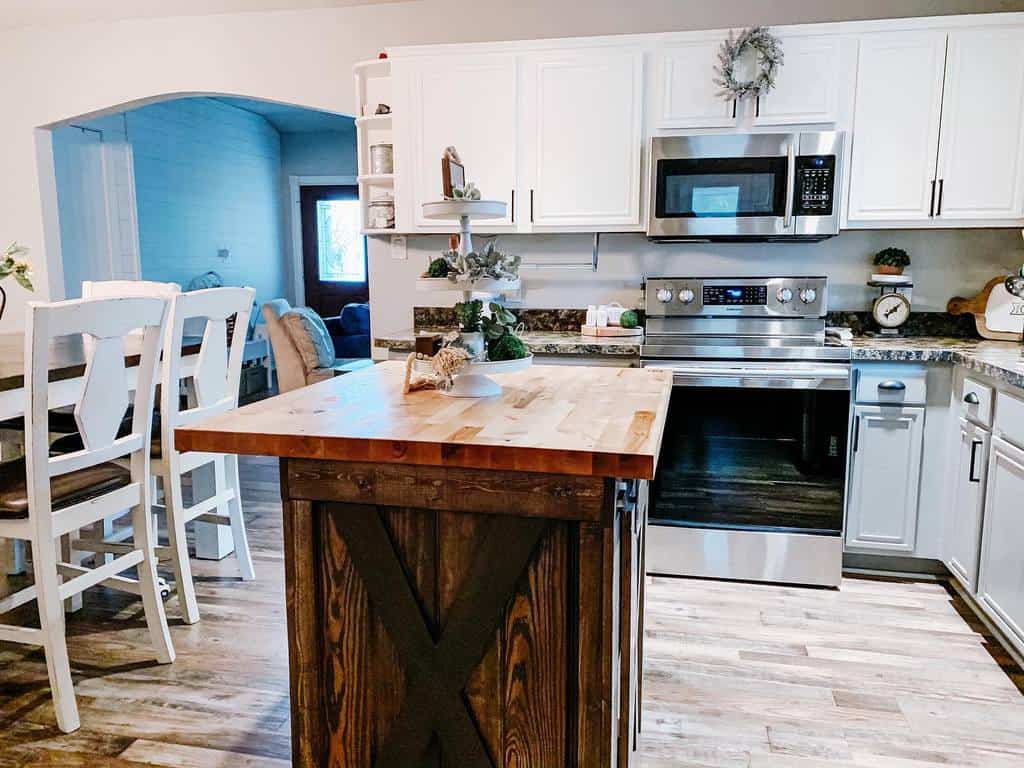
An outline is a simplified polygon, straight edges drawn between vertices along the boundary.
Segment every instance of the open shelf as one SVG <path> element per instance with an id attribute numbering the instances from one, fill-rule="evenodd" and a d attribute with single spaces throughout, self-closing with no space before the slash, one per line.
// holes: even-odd
<path id="1" fill-rule="evenodd" d="M 361 175 L 356 178 L 359 183 L 377 184 L 380 185 L 390 184 L 394 184 L 394 174 L 379 174 L 377 175 L 370 174 L 366 175 Z"/>
<path id="2" fill-rule="evenodd" d="M 372 127 L 374 126 L 385 127 L 391 124 L 392 114 L 388 112 L 388 114 L 359 117 L 355 118 L 355 125 L 360 126 Z"/>

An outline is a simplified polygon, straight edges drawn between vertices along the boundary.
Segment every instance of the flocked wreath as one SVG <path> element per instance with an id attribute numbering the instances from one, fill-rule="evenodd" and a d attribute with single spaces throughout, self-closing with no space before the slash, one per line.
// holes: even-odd
<path id="1" fill-rule="evenodd" d="M 718 76 L 714 82 L 722 88 L 719 95 L 728 100 L 760 96 L 773 88 L 779 67 L 783 65 L 784 57 L 781 41 L 769 32 L 767 27 L 759 26 L 744 29 L 737 37 L 730 31 L 729 38 L 723 42 L 718 54 L 719 62 L 715 69 Z M 753 79 L 746 81 L 737 81 L 735 74 L 736 63 L 750 50 L 756 53 L 758 73 Z"/>

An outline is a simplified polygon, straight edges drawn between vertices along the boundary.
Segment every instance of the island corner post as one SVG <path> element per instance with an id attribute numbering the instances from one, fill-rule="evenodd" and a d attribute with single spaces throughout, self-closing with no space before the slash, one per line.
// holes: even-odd
<path id="1" fill-rule="evenodd" d="M 638 739 L 642 645 L 643 549 L 647 483 L 641 480 L 398 464 L 281 459 L 292 711 L 293 764 L 304 767 L 396 768 L 434 766 L 539 768 L 629 766 Z"/>

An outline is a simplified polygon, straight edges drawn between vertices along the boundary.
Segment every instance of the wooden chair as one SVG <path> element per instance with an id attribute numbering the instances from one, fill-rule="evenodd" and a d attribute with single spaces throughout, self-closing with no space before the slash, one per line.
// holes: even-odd
<path id="1" fill-rule="evenodd" d="M 0 624 L 0 640 L 39 645 L 44 648 L 58 726 L 67 733 L 80 727 L 66 644 L 62 601 L 98 584 L 140 595 L 158 663 L 171 663 L 175 657 L 157 584 L 155 542 L 149 517 L 150 417 L 166 314 L 167 303 L 160 298 L 76 299 L 52 304 L 30 303 L 26 333 L 26 459 L 0 465 L 0 537 L 21 539 L 31 544 L 35 584 L 0 600 L 0 615 L 34 599 L 38 604 L 40 629 Z M 49 345 L 55 337 L 87 333 L 92 350 L 74 413 L 84 445 L 80 450 L 50 458 L 47 434 Z M 125 508 L 132 509 L 135 533 L 131 550 L 96 568 L 89 569 L 57 559 L 58 546 L 62 538 Z M 142 351 L 135 384 L 136 407 L 130 433 L 118 437 L 132 385 L 124 365 L 124 338 L 138 327 L 144 329 Z M 137 567 L 137 580 L 118 575 Z M 129 467 L 114 461 L 128 456 Z"/>
<path id="2" fill-rule="evenodd" d="M 236 408 L 246 332 L 253 302 L 254 290 L 250 288 L 215 288 L 179 294 L 172 297 L 165 337 L 160 396 L 161 432 L 159 447 L 153 451 L 152 471 L 160 479 L 166 504 L 167 526 L 179 600 L 187 623 L 197 623 L 199 615 L 191 572 L 185 526 L 194 520 L 230 526 L 242 578 L 247 581 L 255 578 L 241 506 L 237 456 L 194 452 L 180 453 L 174 448 L 174 429 Z M 183 329 L 186 321 L 198 318 L 207 321 L 195 368 L 190 406 L 182 410 L 178 393 L 182 378 L 181 357 Z M 182 476 L 213 463 L 214 493 L 210 498 L 184 505 Z M 235 319 L 229 349 L 227 338 L 227 322 L 233 315 Z"/>

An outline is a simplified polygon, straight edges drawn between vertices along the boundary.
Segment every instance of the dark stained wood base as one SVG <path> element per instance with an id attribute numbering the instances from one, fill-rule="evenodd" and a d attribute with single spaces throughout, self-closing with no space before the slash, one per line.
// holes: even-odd
<path id="1" fill-rule="evenodd" d="M 642 533 L 646 484 L 602 479 L 447 468 L 282 460 L 294 764 L 298 766 L 378 767 L 553 768 L 628 765 L 635 747 L 638 719 Z"/>

